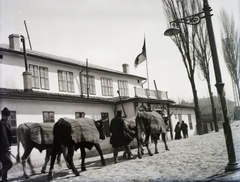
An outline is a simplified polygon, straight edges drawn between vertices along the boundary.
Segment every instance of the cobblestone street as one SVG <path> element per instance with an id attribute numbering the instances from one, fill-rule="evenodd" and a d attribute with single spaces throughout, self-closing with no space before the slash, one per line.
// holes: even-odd
<path id="1" fill-rule="evenodd" d="M 83 172 L 77 177 L 63 164 L 62 169 L 55 164 L 55 172 L 54 181 L 59 182 L 66 182 L 73 181 L 71 182 L 104 181 L 143 181 L 212 181 L 230 180 L 240 181 L 240 177 L 239 173 L 234 173 L 229 177 L 224 172 L 228 162 L 228 158 L 224 135 L 222 129 L 217 133 L 213 131 L 200 136 L 197 135 L 186 139 L 178 140 L 168 141 L 169 151 L 164 151 L 164 145 L 161 141 L 158 143 L 159 153 L 149 157 L 145 149 L 145 154 L 142 159 L 137 159 L 137 149 L 132 150 L 135 157 L 135 159 L 129 160 L 122 160 L 122 152 L 119 153 L 119 163 L 115 164 L 113 162 L 113 155 L 111 154 L 104 155 L 107 165 L 102 167 L 99 156 L 86 159 L 86 163 L 87 171 Z M 43 162 L 44 154 L 40 154 L 42 158 L 35 159 L 38 167 L 36 169 L 37 175 L 33 175 L 29 180 L 24 180 L 22 169 L 20 164 L 15 165 L 10 171 L 9 177 L 10 181 L 29 181 L 34 182 L 47 181 L 47 174 L 41 174 L 41 162 Z M 236 121 L 231 124 L 235 150 L 237 161 L 239 161 L 240 151 L 240 121 Z M 76 167 L 80 168 L 80 160 L 75 160 Z M 76 152 L 75 158 L 79 158 L 79 151 Z M 150 144 L 153 152 L 154 145 Z"/>

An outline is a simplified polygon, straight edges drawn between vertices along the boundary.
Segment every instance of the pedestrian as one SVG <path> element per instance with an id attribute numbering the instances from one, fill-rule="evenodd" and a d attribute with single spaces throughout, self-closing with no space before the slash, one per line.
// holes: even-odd
<path id="1" fill-rule="evenodd" d="M 13 164 L 11 158 L 11 146 L 12 140 L 11 127 L 9 123 L 7 122 L 9 119 L 10 113 L 9 109 L 5 107 L 2 111 L 2 118 L 0 122 L 0 160 L 2 164 L 1 174 L 2 178 L 2 182 L 7 182 L 7 172 L 12 168 Z"/>
<path id="2" fill-rule="evenodd" d="M 175 140 L 180 140 L 182 138 L 181 135 L 181 131 L 180 122 L 176 122 L 178 123 L 175 125 L 174 133 L 175 131 Z"/>
<path id="3" fill-rule="evenodd" d="M 128 129 L 128 128 L 125 122 L 122 118 L 121 115 L 122 115 L 122 111 L 120 109 L 117 113 L 116 117 L 111 120 L 110 127 L 111 136 L 110 139 L 110 143 L 114 149 L 114 153 L 113 154 L 114 158 L 114 162 L 117 163 L 118 161 L 118 148 L 120 147 L 124 147 L 124 149 L 128 155 L 128 159 L 131 159 L 132 157 L 131 148 L 130 150 L 129 144 L 132 140 L 133 138 L 134 137 L 130 135 L 135 135 L 135 131 Z"/>
<path id="4" fill-rule="evenodd" d="M 184 138 L 187 138 L 188 136 L 188 125 L 183 121 L 182 120 L 181 128 L 183 135 Z"/>

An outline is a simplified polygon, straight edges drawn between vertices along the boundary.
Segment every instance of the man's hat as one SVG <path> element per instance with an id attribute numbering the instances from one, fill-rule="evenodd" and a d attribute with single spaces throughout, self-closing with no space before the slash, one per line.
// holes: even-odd
<path id="1" fill-rule="evenodd" d="M 5 107 L 2 111 L 2 116 L 10 116 L 10 110 L 9 112 L 8 108 Z"/>
<path id="2" fill-rule="evenodd" d="M 120 111 L 119 109 L 117 112 L 117 117 L 121 117 L 122 113 L 121 109 Z"/>

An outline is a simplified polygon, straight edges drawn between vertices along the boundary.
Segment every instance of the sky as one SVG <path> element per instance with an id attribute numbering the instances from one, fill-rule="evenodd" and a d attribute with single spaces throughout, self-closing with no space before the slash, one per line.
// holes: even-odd
<path id="1" fill-rule="evenodd" d="M 171 38 L 164 36 L 164 31 L 168 28 L 168 23 L 165 17 L 161 0 L 34 0 L 0 0 L 0 43 L 9 43 L 8 36 L 11 34 L 20 34 L 27 37 L 24 21 L 26 21 L 32 47 L 33 50 L 60 56 L 76 59 L 84 62 L 88 59 L 88 63 L 95 64 L 116 70 L 122 71 L 122 64 L 128 63 L 131 75 L 132 74 L 149 78 L 149 89 L 155 90 L 154 80 L 158 90 L 167 91 L 170 99 L 177 101 L 183 100 L 192 101 L 193 99 L 191 86 L 180 53 Z M 231 78 L 225 64 L 221 48 L 221 43 L 219 17 L 220 11 L 223 8 L 236 19 L 235 23 L 239 23 L 240 13 L 240 0 L 209 0 L 209 4 L 213 11 L 212 19 L 220 67 L 226 95 L 226 99 L 234 100 L 232 86 Z M 196 70 L 195 76 L 198 98 L 209 97 L 206 81 L 204 81 L 200 71 Z M 136 69 L 134 66 L 134 61 L 136 57 L 142 50 L 144 35 L 146 42 L 147 61 L 143 62 Z M 216 83 L 211 61 L 210 68 L 213 95 L 217 95 L 215 84 Z M 30 48 L 27 39 L 26 44 L 27 48 Z M 146 82 L 144 88 L 148 87 Z"/>

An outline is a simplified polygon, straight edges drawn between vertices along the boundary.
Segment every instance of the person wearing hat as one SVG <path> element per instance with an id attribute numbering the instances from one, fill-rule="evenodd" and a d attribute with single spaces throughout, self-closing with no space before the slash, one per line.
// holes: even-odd
<path id="1" fill-rule="evenodd" d="M 122 112 L 120 109 L 117 113 L 116 117 L 111 120 L 110 129 L 111 134 L 112 134 L 110 138 L 110 143 L 114 149 L 114 154 L 113 152 L 114 158 L 114 162 L 117 163 L 118 161 L 118 148 L 120 147 L 124 147 L 125 150 L 128 155 L 128 159 L 132 159 L 132 155 L 130 147 L 128 146 L 131 141 L 132 141 L 132 136 L 130 135 L 135 135 L 135 132 L 132 130 L 128 129 L 125 122 L 122 118 L 121 116 Z"/>
<path id="2" fill-rule="evenodd" d="M 7 182 L 7 172 L 12 168 L 13 164 L 11 158 L 11 144 L 12 140 L 11 127 L 9 123 L 7 123 L 8 120 L 10 115 L 10 111 L 5 107 L 2 111 L 2 118 L 0 122 L 0 160 L 2 164 L 2 169 L 0 170 L 0 174 L 2 177 L 2 182 Z"/>

